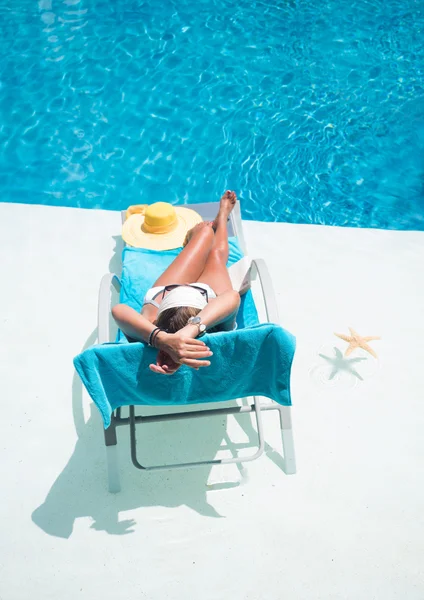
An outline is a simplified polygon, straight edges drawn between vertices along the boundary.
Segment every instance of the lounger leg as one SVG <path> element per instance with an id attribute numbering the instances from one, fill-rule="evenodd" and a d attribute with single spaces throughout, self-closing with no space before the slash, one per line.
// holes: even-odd
<path id="1" fill-rule="evenodd" d="M 280 424 L 282 435 L 282 440 L 284 457 L 285 469 L 286 474 L 296 474 L 296 466 L 294 444 L 291 416 L 291 406 L 280 406 L 278 407 L 280 418 Z"/>
<path id="2" fill-rule="evenodd" d="M 108 479 L 108 488 L 110 493 L 117 493 L 121 491 L 119 470 L 116 426 L 114 422 L 114 416 L 112 415 L 111 425 L 104 432 L 105 438 L 107 465 Z"/>

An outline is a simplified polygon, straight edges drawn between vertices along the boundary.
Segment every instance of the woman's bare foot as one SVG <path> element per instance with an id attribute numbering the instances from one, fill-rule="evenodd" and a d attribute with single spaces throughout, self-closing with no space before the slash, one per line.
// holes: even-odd
<path id="1" fill-rule="evenodd" d="M 235 192 L 227 190 L 223 195 L 220 200 L 220 207 L 219 211 L 222 212 L 220 211 L 226 212 L 228 216 L 234 207 L 236 203 L 237 199 Z"/>
<path id="2" fill-rule="evenodd" d="M 223 195 L 220 200 L 220 207 L 217 216 L 213 222 L 213 228 L 215 231 L 220 219 L 224 219 L 227 220 L 236 203 L 237 199 L 235 192 L 227 190 Z"/>
<path id="3" fill-rule="evenodd" d="M 214 223 L 206 221 L 197 224 L 187 232 L 186 236 L 183 243 L 183 247 L 185 247 L 189 242 L 193 236 L 194 233 L 199 230 L 205 227 L 212 227 Z"/>

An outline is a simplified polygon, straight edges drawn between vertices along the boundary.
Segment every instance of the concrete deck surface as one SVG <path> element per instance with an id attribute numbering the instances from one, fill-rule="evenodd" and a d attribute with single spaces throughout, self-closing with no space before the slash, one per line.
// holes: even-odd
<path id="1" fill-rule="evenodd" d="M 96 341 L 97 292 L 101 276 L 109 270 L 119 273 L 121 248 L 119 213 L 3 203 L 0 207 L 1 291 L 1 389 L 0 452 L 2 489 L 0 507 L 0 599 L 125 599 L 339 600 L 422 600 L 424 596 L 424 404 L 423 400 L 424 344 L 424 233 L 366 230 L 251 222 L 244 223 L 250 256 L 265 258 L 275 284 L 282 325 L 296 335 L 298 344 L 293 370 L 293 419 L 299 473 L 288 477 L 281 471 L 281 444 L 276 413 L 265 413 L 264 421 L 268 444 L 266 455 L 243 470 L 231 466 L 140 475 L 129 463 L 127 432 L 119 431 L 123 491 L 118 495 L 107 494 L 101 420 L 73 370 L 72 357 Z M 227 455 L 238 444 L 253 448 L 255 431 L 250 416 L 154 425 L 145 428 L 140 446 L 148 460 L 154 448 L 158 458 Z M 336 357 L 347 345 L 332 332 L 348 332 L 349 325 L 363 335 L 381 335 L 383 340 L 371 343 L 380 357 L 378 361 L 358 351 L 356 363 Z"/>

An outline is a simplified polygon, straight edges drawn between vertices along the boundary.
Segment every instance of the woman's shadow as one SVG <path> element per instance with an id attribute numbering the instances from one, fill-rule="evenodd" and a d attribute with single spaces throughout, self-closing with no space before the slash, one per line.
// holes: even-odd
<path id="1" fill-rule="evenodd" d="M 94 404 L 90 404 L 90 417 L 86 422 L 83 410 L 83 384 L 75 371 L 72 386 L 72 399 L 74 423 L 77 435 L 77 440 L 73 454 L 49 491 L 45 500 L 32 514 L 33 522 L 50 535 L 67 538 L 72 534 L 75 518 L 88 517 L 94 519 L 91 528 L 117 535 L 132 533 L 135 524 L 134 520 L 119 520 L 119 513 L 145 506 L 160 506 L 175 507 L 186 505 L 202 515 L 212 517 L 221 517 L 207 499 L 208 481 L 211 465 L 184 470 L 150 471 L 137 472 L 130 462 L 130 448 L 128 427 L 118 427 L 118 446 L 122 491 L 117 494 L 110 494 L 107 490 L 106 461 L 102 419 Z M 138 426 L 138 450 L 146 465 L 170 462 L 183 462 L 193 460 L 210 460 L 214 458 L 225 439 L 225 444 L 234 455 L 235 447 L 226 434 L 227 417 L 223 415 L 192 420 L 154 423 Z M 248 415 L 240 415 L 237 419 L 249 437 L 249 443 L 254 446 L 256 433 Z M 117 235 L 115 253 L 110 262 L 110 271 L 119 274 L 120 268 L 121 241 Z M 81 351 L 97 342 L 97 329 L 91 333 Z M 212 487 L 215 489 L 234 487 L 240 484 L 240 479 Z"/>
<path id="2" fill-rule="evenodd" d="M 67 538 L 71 535 L 75 519 L 88 516 L 94 520 L 91 528 L 118 535 L 132 532 L 135 522 L 131 520 L 119 520 L 119 513 L 144 506 L 163 506 L 174 507 L 185 505 L 203 515 L 214 517 L 220 516 L 207 501 L 206 494 L 209 468 L 155 472 L 137 472 L 130 462 L 128 427 L 118 428 L 118 446 L 122 492 L 111 495 L 107 490 L 106 461 L 102 419 L 94 404 L 90 404 L 91 414 L 86 423 L 82 411 L 83 388 L 76 373 L 73 382 L 73 402 L 74 420 L 78 438 L 71 458 L 52 486 L 44 502 L 32 514 L 32 521 L 50 535 Z M 176 423 L 162 423 L 139 426 L 139 450 L 145 464 L 188 459 L 170 455 L 170 450 L 184 444 L 185 438 L 190 440 L 187 450 L 197 457 L 214 457 L 225 434 L 225 424 L 222 419 L 206 418 L 200 423 L 194 420 L 195 428 L 185 423 L 177 430 Z M 96 335 L 94 331 L 87 342 L 87 347 L 94 342 Z"/>

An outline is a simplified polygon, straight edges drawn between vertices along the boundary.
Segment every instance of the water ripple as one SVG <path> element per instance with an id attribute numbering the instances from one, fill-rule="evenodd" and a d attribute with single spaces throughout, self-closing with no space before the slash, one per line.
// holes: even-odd
<path id="1" fill-rule="evenodd" d="M 158 199 L 188 203 L 216 199 L 226 187 L 237 189 L 245 219 L 424 230 L 424 84 L 423 7 L 412 0 L 389 0 L 385 3 L 357 0 L 337 4 L 310 0 L 306 3 L 214 0 L 155 2 L 128 1 L 42 0 L 35 4 L 19 0 L 11 5 L 0 7 L 2 23 L 0 78 L 0 170 L 2 177 L 2 200 L 119 209 L 133 203 Z"/>

